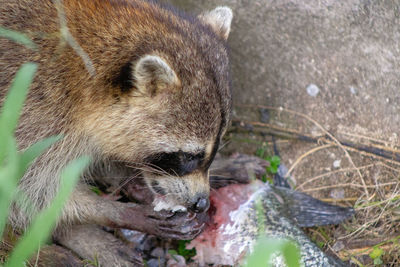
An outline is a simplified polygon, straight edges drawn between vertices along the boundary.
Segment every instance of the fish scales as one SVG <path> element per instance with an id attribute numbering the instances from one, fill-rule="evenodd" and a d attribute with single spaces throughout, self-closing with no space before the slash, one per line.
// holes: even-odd
<path id="1" fill-rule="evenodd" d="M 292 205 L 287 196 L 293 194 L 293 190 L 275 187 L 268 184 L 264 184 L 259 181 L 256 181 L 251 184 L 245 185 L 231 185 L 221 188 L 213 193 L 211 197 L 213 204 L 217 206 L 214 216 L 215 219 L 208 229 L 191 243 L 188 247 L 196 247 L 198 254 L 196 258 L 200 265 L 212 264 L 225 264 L 234 266 L 238 266 L 243 260 L 246 255 L 251 252 L 254 245 L 260 234 L 264 235 L 269 238 L 282 238 L 292 240 L 296 243 L 300 250 L 301 260 L 301 265 L 306 267 L 323 266 L 347 266 L 344 263 L 327 255 L 316 246 L 305 234 L 300 228 L 296 218 L 290 218 L 291 213 L 288 205 Z M 244 195 L 241 204 L 235 209 L 231 210 L 223 205 L 229 206 L 231 204 L 224 197 L 232 199 L 241 194 Z M 273 258 L 271 262 L 273 266 L 286 266 L 284 261 L 281 255 L 277 254 Z M 258 206 L 260 202 L 263 216 L 263 225 L 260 227 L 259 223 Z M 301 208 L 303 203 L 297 203 L 296 208 Z M 315 200 L 308 196 L 303 199 Z M 318 207 L 315 207 L 313 212 L 318 211 Z M 351 210 L 345 210 L 350 214 Z M 305 224 L 301 220 L 299 224 Z M 302 194 L 299 191 L 295 194 Z M 307 208 L 308 204 L 303 206 Z M 339 212 L 344 211 L 339 209 Z M 329 205 L 322 202 L 325 205 Z"/>

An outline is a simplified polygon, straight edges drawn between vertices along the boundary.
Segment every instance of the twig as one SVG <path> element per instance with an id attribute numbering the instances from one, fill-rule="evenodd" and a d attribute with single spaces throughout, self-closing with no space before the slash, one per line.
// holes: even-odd
<path id="1" fill-rule="evenodd" d="M 331 144 L 326 144 L 328 145 L 319 146 L 312 149 L 303 154 L 299 157 L 296 160 L 292 165 L 287 172 L 285 176 L 285 178 L 288 178 L 293 170 L 304 158 L 317 151 L 325 149 L 331 147 L 335 146 Z"/>
<path id="2" fill-rule="evenodd" d="M 341 143 L 347 150 L 356 152 L 362 155 L 383 159 L 388 162 L 395 165 L 400 165 L 400 153 L 396 152 L 396 150 L 391 150 L 386 147 L 382 147 L 377 145 L 364 145 L 356 144 L 351 142 L 340 140 Z M 333 143 L 327 139 L 327 136 L 312 137 L 298 132 L 296 130 L 279 127 L 275 126 L 271 124 L 259 123 L 257 122 L 258 125 L 264 127 L 269 127 L 262 130 L 256 130 L 263 134 L 278 136 L 282 138 L 289 139 L 304 141 L 312 143 Z M 233 122 L 240 122 L 251 125 L 255 125 L 256 122 L 251 122 L 239 120 L 233 120 Z M 248 131 L 245 126 L 242 126 L 239 124 L 234 125 L 237 127 L 243 128 Z M 272 130 L 269 128 L 273 128 Z"/>
<path id="3" fill-rule="evenodd" d="M 306 181 L 295 188 L 297 189 L 302 189 L 304 186 L 305 185 L 321 178 L 335 174 L 345 172 L 354 171 L 357 169 L 355 168 L 344 168 L 346 169 L 341 169 L 321 174 L 322 175 L 315 176 L 311 178 L 303 179 Z M 374 163 L 359 167 L 356 168 L 360 170 L 372 167 L 376 165 L 375 163 Z"/>
<path id="4" fill-rule="evenodd" d="M 337 132 L 340 134 L 349 136 L 354 137 L 361 139 L 364 139 L 378 143 L 385 144 L 384 148 L 388 147 L 385 145 L 389 142 L 384 140 L 383 140 L 366 136 L 358 134 L 344 132 L 340 130 Z M 400 152 L 398 149 L 397 152 Z"/>
<path id="5" fill-rule="evenodd" d="M 356 201 L 359 199 L 355 197 L 351 197 L 349 198 L 342 198 L 338 199 L 332 198 L 322 198 L 319 200 L 326 202 L 343 202 Z"/>
<path id="6" fill-rule="evenodd" d="M 302 190 L 304 192 L 310 192 L 322 190 L 327 189 L 342 187 L 344 188 L 347 187 L 368 188 L 374 188 L 377 186 L 373 185 L 362 185 L 351 183 L 342 183 L 344 184 L 340 184 L 325 186 L 308 189 Z M 384 183 L 380 184 L 380 186 L 384 186 L 393 185 L 397 184 L 399 182 L 387 182 L 389 183 Z"/>
<path id="7" fill-rule="evenodd" d="M 85 66 L 87 70 L 91 76 L 95 76 L 96 72 L 93 63 L 88 55 L 78 43 L 72 35 L 69 30 L 67 24 L 65 13 L 63 6 L 62 0 L 54 0 L 54 1 L 57 11 L 60 23 L 60 29 L 61 35 L 64 39 L 71 47 L 80 57 L 84 63 Z"/>
<path id="8" fill-rule="evenodd" d="M 295 111 L 283 108 L 282 107 L 278 108 L 269 106 L 257 105 L 256 107 L 260 108 L 276 110 L 282 111 L 302 117 L 311 122 L 315 125 L 323 132 L 333 140 L 343 151 L 351 164 L 355 168 L 357 168 L 348 152 L 338 140 L 331 134 L 321 125 L 318 122 L 306 115 Z M 358 169 L 357 172 L 364 187 L 364 191 L 366 195 L 367 199 L 369 197 L 369 193 L 367 187 L 366 189 L 366 184 L 364 179 L 360 171 Z M 244 107 L 248 107 L 254 108 L 254 106 L 246 105 L 240 105 Z"/>

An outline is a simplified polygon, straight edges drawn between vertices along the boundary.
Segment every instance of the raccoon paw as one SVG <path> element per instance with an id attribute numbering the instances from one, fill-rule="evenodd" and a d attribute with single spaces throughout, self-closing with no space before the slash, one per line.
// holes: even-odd
<path id="1" fill-rule="evenodd" d="M 152 205 L 139 205 L 135 204 L 129 205 L 121 214 L 122 224 L 122 228 L 126 228 L 143 232 L 164 238 L 188 240 L 192 239 L 203 231 L 205 224 L 202 216 L 191 212 L 172 212 L 164 211 L 156 212 Z"/>
<path id="2" fill-rule="evenodd" d="M 140 266 L 144 266 L 142 256 L 135 249 L 128 246 L 111 234 L 104 231 L 99 227 L 95 225 L 75 225 L 65 234 L 54 237 L 59 243 L 73 251 L 82 258 L 90 261 L 91 262 L 97 262 L 101 266 L 122 266 L 127 267 Z"/>
<path id="3" fill-rule="evenodd" d="M 158 222 L 158 228 L 159 232 L 158 236 L 165 238 L 177 239 L 182 240 L 189 240 L 193 239 L 202 232 L 205 226 L 205 222 L 203 222 L 198 218 L 196 213 L 186 212 L 185 213 L 179 212 L 181 213 L 176 213 L 170 218 L 169 218 L 163 222 Z"/>

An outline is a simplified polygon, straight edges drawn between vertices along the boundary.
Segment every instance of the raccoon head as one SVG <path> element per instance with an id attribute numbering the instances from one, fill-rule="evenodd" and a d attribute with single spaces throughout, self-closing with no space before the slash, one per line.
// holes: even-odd
<path id="1" fill-rule="evenodd" d="M 155 209 L 190 209 L 196 212 L 202 212 L 208 208 L 209 184 L 208 169 L 218 149 L 220 142 L 229 122 L 231 110 L 231 95 L 226 40 L 229 33 L 232 14 L 230 8 L 220 7 L 212 11 L 201 15 L 198 19 L 176 18 L 169 16 L 165 19 L 161 12 L 152 22 L 147 16 L 147 23 L 152 25 L 141 25 L 142 29 L 148 27 L 147 32 L 135 32 L 135 39 L 126 36 L 118 38 L 126 41 L 118 57 L 118 63 L 109 64 L 108 69 L 98 70 L 96 75 L 103 78 L 94 80 L 92 88 L 104 88 L 81 101 L 87 101 L 77 117 L 82 132 L 90 138 L 103 156 L 125 162 L 127 166 L 140 170 L 146 183 L 156 196 Z"/>

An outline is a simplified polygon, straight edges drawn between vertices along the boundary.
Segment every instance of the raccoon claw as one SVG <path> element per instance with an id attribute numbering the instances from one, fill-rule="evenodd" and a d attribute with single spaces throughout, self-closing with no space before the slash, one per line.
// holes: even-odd
<path id="1" fill-rule="evenodd" d="M 179 240 L 191 240 L 197 237 L 202 231 L 203 230 L 198 230 L 185 234 L 174 232 L 167 232 L 162 236 L 160 237 L 165 238 Z"/>
<path id="2" fill-rule="evenodd" d="M 201 233 L 205 226 L 205 224 L 202 224 L 202 225 L 195 227 L 187 225 L 188 226 L 181 226 L 181 227 L 177 229 L 173 229 L 165 227 L 158 227 L 160 228 L 158 229 L 162 231 L 162 233 L 160 237 L 173 239 L 184 240 L 189 240 L 193 239 Z"/>
<path id="3" fill-rule="evenodd" d="M 149 218 L 158 220 L 156 219 L 166 220 L 174 216 L 175 214 L 175 213 L 171 211 L 167 211 L 163 210 L 154 215 L 149 215 Z"/>
<path id="4" fill-rule="evenodd" d="M 152 205 L 141 205 L 129 203 L 122 209 L 115 223 L 111 227 L 126 228 L 136 230 L 161 237 L 162 238 L 181 239 L 185 240 L 192 239 L 202 231 L 204 227 L 203 218 L 204 218 L 203 214 L 198 214 L 190 212 L 175 212 L 165 211 L 155 212 Z"/>
<path id="5" fill-rule="evenodd" d="M 178 239 L 187 240 L 192 239 L 201 233 L 206 223 L 200 223 L 196 217 L 196 214 L 192 213 L 178 213 L 170 218 L 164 221 L 153 221 L 158 226 L 154 227 L 157 229 L 157 236 L 164 238 Z"/>

